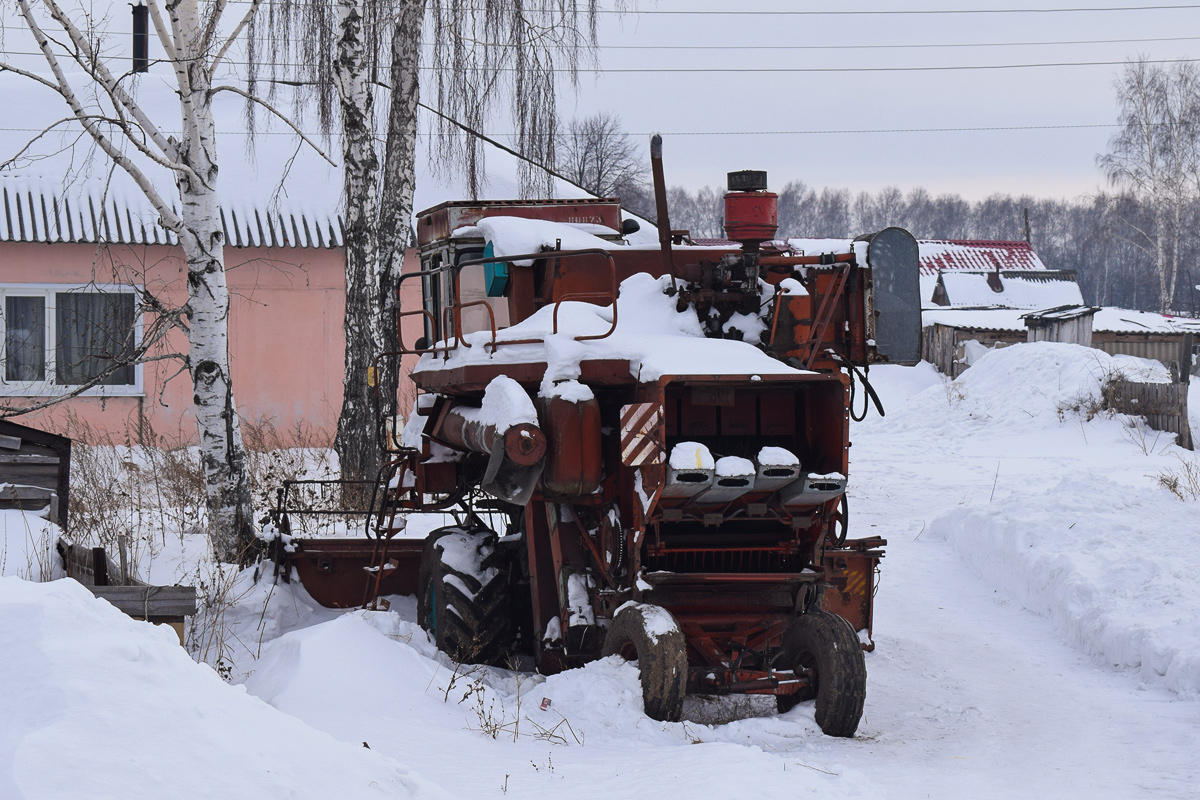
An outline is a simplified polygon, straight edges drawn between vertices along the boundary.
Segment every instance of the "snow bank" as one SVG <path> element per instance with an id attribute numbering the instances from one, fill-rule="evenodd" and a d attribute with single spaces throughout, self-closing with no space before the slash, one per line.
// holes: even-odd
<path id="1" fill-rule="evenodd" d="M 0 796 L 33 798 L 70 797 L 107 798 L 218 797 L 223 798 L 448 797 L 443 791 L 388 758 L 356 744 L 343 744 L 223 682 L 210 668 L 191 662 L 170 629 L 132 620 L 70 579 L 40 584 L 0 577 L 0 708 Z"/>
<path id="2" fill-rule="evenodd" d="M 1200 568 L 1197 546 L 1197 505 L 1178 501 L 1161 491 L 1132 488 L 1098 474 L 1066 478 L 1042 494 L 1017 493 L 986 505 L 954 509 L 931 522 L 931 533 L 948 541 L 974 569 L 1030 610 L 1050 618 L 1074 645 L 1116 667 L 1136 671 L 1145 683 L 1159 683 L 1182 695 L 1200 695 L 1200 585 L 1193 578 Z"/>
<path id="3" fill-rule="evenodd" d="M 887 416 L 889 426 L 920 428 L 945 428 L 950 420 L 968 423 L 968 427 L 996 432 L 1006 429 L 1027 429 L 1061 425 L 1079 409 L 1099 408 L 1102 384 L 1111 377 L 1121 375 L 1138 380 L 1156 379 L 1164 374 L 1158 362 L 1124 356 L 1115 357 L 1099 350 L 1068 344 L 1038 342 L 1019 344 L 983 353 L 970 369 L 951 382 L 938 381 L 938 385 L 924 390 Z M 874 368 L 871 372 L 872 383 L 880 371 Z"/>
<path id="4" fill-rule="evenodd" d="M 706 338 L 693 310 L 676 311 L 676 299 L 662 293 L 670 283 L 669 277 L 657 279 L 640 272 L 622 282 L 617 303 L 618 324 L 612 335 L 598 340 L 576 341 L 574 336 L 606 334 L 612 326 L 612 308 L 568 300 L 559 306 L 558 335 L 553 334 L 554 306 L 544 307 L 527 319 L 498 333 L 497 340 L 544 339 L 544 344 L 501 346 L 493 353 L 482 345 L 491 341 L 491 331 L 483 331 L 463 336 L 471 347 L 458 347 L 445 359 L 430 353 L 422 357 L 413 372 L 447 369 L 473 364 L 548 363 L 546 379 L 552 381 L 575 379 L 580 375 L 579 362 L 585 359 L 629 359 L 631 373 L 642 382 L 656 380 L 664 375 L 723 374 L 793 375 L 802 373 L 767 355 L 757 347 L 744 341 Z"/>

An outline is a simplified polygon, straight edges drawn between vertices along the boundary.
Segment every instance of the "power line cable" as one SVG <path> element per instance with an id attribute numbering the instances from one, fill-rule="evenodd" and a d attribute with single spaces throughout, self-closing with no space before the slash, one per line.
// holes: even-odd
<path id="1" fill-rule="evenodd" d="M 1037 8 L 944 9 L 810 10 L 718 10 L 692 9 L 681 10 L 639 9 L 623 10 L 613 9 L 597 9 L 596 14 L 639 16 L 934 16 L 957 15 L 1093 13 L 1187 10 L 1200 8 L 1200 4 L 1165 4 L 1138 6 L 1106 6 Z M 484 9 L 471 9 L 478 12 Z"/>

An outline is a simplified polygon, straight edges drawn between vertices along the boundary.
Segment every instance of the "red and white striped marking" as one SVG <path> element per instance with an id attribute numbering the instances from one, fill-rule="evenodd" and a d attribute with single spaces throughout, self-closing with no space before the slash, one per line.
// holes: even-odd
<path id="1" fill-rule="evenodd" d="M 644 464 L 658 464 L 664 462 L 664 419 L 662 406 L 657 403 L 639 403 L 623 406 L 620 413 L 621 429 L 621 445 L 622 463 L 627 466 L 636 466 Z"/>

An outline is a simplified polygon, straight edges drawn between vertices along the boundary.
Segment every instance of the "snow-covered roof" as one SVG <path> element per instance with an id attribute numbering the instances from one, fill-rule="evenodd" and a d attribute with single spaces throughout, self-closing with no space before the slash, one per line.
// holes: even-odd
<path id="1" fill-rule="evenodd" d="M 0 197 L 3 201 L 0 217 L 0 241 L 52 243 L 57 242 L 122 244 L 177 244 L 175 234 L 157 225 L 158 214 L 144 196 L 124 185 L 106 186 L 98 182 L 88 181 L 64 187 L 61 179 L 44 179 L 26 176 L 13 178 L 0 176 Z M 222 204 L 221 217 L 228 246 L 335 248 L 342 246 L 342 223 L 331 208 L 281 208 L 235 201 Z"/>
<path id="2" fill-rule="evenodd" d="M 938 305 L 961 308 L 1011 308 L 1033 310 L 1083 304 L 1083 297 L 1073 272 L 1027 269 L 995 272 L 978 270 L 943 270 L 938 273 L 938 284 L 934 294 L 934 302 Z"/>
<path id="3" fill-rule="evenodd" d="M 937 324 L 963 329 L 1007 331 L 1026 331 L 1026 326 L 1022 317 L 1026 312 L 1021 309 L 926 309 L 922 311 L 922 326 L 927 327 Z"/>
<path id="4" fill-rule="evenodd" d="M 1110 307 L 1102 307 L 1093 318 L 1093 332 L 1133 333 L 1193 333 L 1200 334 L 1200 319 L 1167 316 L 1157 313 Z"/>
<path id="5" fill-rule="evenodd" d="M 943 270 L 1042 270 L 1047 269 L 1029 243 L 1021 241 L 953 240 L 922 240 L 918 242 L 920 268 L 923 275 L 932 276 Z"/>

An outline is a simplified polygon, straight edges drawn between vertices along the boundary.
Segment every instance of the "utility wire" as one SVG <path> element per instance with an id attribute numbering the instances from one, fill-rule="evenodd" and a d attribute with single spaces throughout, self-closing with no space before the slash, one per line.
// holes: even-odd
<path id="1" fill-rule="evenodd" d="M 1094 13 L 1184 10 L 1200 8 L 1200 4 L 1163 4 L 1165 5 L 1033 8 L 948 9 L 860 10 L 710 10 L 695 9 L 677 10 L 642 9 L 633 10 L 599 9 L 594 13 L 608 15 L 651 16 L 929 16 L 956 15 Z"/>
<path id="2" fill-rule="evenodd" d="M 1175 42 L 1200 40 L 1200 36 L 1172 37 L 1040 41 L 949 43 L 787 45 L 704 45 L 595 45 L 596 50 L 622 50 L 711 51 L 783 51 L 838 50 L 917 49 L 1026 47 Z M 473 42 L 472 46 L 508 48 L 512 46 L 501 42 Z M 421 42 L 422 47 L 434 47 L 433 42 Z"/>
<path id="3" fill-rule="evenodd" d="M 921 133 L 958 133 L 1116 128 L 1124 127 L 1119 123 L 1096 123 L 1092 124 L 1067 124 L 1045 125 L 950 127 L 908 128 L 840 129 L 779 130 L 757 131 L 678 131 L 624 132 L 629 136 L 641 137 L 658 133 L 664 136 L 774 136 L 894 134 Z M 40 132 L 42 128 L 0 127 L 1 132 Z M 482 138 L 512 136 L 516 134 L 503 132 L 483 133 L 469 131 Z M 273 135 L 294 136 L 296 132 L 288 131 L 256 131 L 254 135 Z M 456 134 L 428 131 L 417 133 L 419 137 L 451 136 Z M 249 135 L 244 131 L 217 131 L 217 135 L 231 135 L 244 136 Z M 436 115 L 444 116 L 422 103 L 421 107 Z M 446 117 L 452 124 L 468 130 L 452 118 Z M 323 135 L 317 132 L 305 132 L 310 138 Z M 498 144 L 503 150 L 507 147 Z"/>

